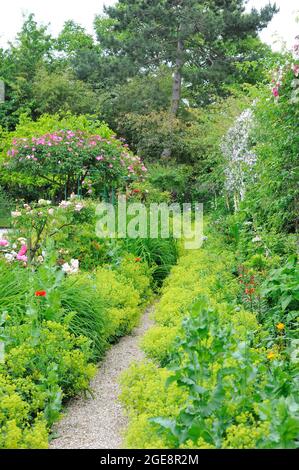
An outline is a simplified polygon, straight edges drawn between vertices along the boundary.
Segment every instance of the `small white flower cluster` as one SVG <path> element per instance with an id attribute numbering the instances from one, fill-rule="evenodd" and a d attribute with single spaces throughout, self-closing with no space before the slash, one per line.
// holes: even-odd
<path id="1" fill-rule="evenodd" d="M 79 202 L 80 203 L 75 204 L 74 209 L 75 211 L 79 212 L 84 208 L 84 204 Z"/>
<path id="2" fill-rule="evenodd" d="M 72 204 L 72 202 L 70 201 L 66 201 L 64 200 L 60 202 L 59 207 L 65 209 L 71 206 Z"/>
<path id="3" fill-rule="evenodd" d="M 19 217 L 23 214 L 19 211 L 12 211 L 11 214 L 12 217 L 15 218 Z"/>
<path id="4" fill-rule="evenodd" d="M 69 275 L 76 274 L 79 270 L 79 260 L 75 259 L 71 259 L 70 264 L 68 263 L 67 262 L 62 265 L 62 271 L 67 274 Z"/>
<path id="5" fill-rule="evenodd" d="M 38 201 L 38 205 L 44 206 L 51 205 L 52 202 L 50 200 L 40 199 Z"/>
<path id="6" fill-rule="evenodd" d="M 5 258 L 7 262 L 11 263 L 12 262 L 16 259 L 17 255 L 17 252 L 16 251 L 12 251 L 9 253 L 4 254 L 4 258 Z"/>
<path id="7" fill-rule="evenodd" d="M 64 200 L 60 202 L 59 207 L 65 209 L 69 208 L 69 207 L 73 206 L 75 211 L 80 212 L 84 207 L 84 206 L 83 202 L 76 202 L 74 199 L 74 197 L 71 197 L 71 200 L 66 201 Z"/>

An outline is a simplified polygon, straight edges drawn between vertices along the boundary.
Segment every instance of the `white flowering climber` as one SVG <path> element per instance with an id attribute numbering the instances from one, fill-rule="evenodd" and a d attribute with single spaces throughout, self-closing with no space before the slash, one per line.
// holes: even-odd
<path id="1" fill-rule="evenodd" d="M 244 199 L 246 189 L 246 185 L 248 178 L 253 176 L 253 167 L 256 162 L 256 156 L 250 147 L 250 137 L 254 122 L 253 113 L 251 109 L 247 109 L 239 116 L 232 127 L 228 131 L 221 143 L 221 149 L 226 161 L 226 167 L 224 171 L 226 180 L 225 181 L 225 190 L 233 196 L 235 212 L 238 210 L 240 201 Z"/>

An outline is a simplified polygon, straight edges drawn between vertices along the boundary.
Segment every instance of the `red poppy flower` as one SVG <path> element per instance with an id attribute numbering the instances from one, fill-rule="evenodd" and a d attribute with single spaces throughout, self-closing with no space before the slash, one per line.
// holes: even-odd
<path id="1" fill-rule="evenodd" d="M 35 294 L 36 297 L 45 297 L 46 295 L 46 291 L 42 290 L 38 291 L 36 291 Z"/>
<path id="2" fill-rule="evenodd" d="M 143 260 L 139 257 L 137 257 L 136 259 L 135 257 L 135 262 L 140 262 Z"/>
<path id="3" fill-rule="evenodd" d="M 133 189 L 133 193 L 140 193 L 140 190 L 138 189 Z"/>

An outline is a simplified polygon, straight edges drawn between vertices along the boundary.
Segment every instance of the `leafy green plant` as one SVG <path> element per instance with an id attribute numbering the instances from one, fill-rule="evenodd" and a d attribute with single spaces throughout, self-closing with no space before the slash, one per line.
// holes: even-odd
<path id="1" fill-rule="evenodd" d="M 253 348 L 254 330 L 247 331 L 246 340 L 240 341 L 231 325 L 222 323 L 217 312 L 206 307 L 201 299 L 193 305 L 191 315 L 183 323 L 184 335 L 176 345 L 173 360 L 167 367 L 175 373 L 168 378 L 166 385 L 174 381 L 180 386 L 188 390 L 188 404 L 179 413 L 175 420 L 164 418 L 152 418 L 153 422 L 170 432 L 177 441 L 177 447 L 191 440 L 195 444 L 200 440 L 217 448 L 224 447 L 256 447 L 293 448 L 299 431 L 299 408 L 294 399 L 294 383 L 285 389 L 285 380 L 293 373 L 280 362 L 272 365 L 269 373 L 264 359 L 259 358 L 258 351 Z M 267 413 L 269 393 L 273 396 L 274 386 L 276 391 L 274 395 L 278 409 L 274 415 Z M 244 439 L 243 432 L 246 428 L 249 435 L 252 426 L 254 431 L 250 438 Z M 261 421 L 255 419 L 254 416 L 258 409 Z M 293 402 L 294 415 L 289 414 Z M 233 439 L 230 433 L 234 430 Z M 262 387 L 256 385 L 262 383 Z"/>
<path id="2" fill-rule="evenodd" d="M 11 221 L 11 211 L 13 210 L 15 203 L 3 189 L 0 185 L 0 228 L 5 228 L 10 227 Z"/>
<path id="3" fill-rule="evenodd" d="M 1 430 L 0 435 L 0 448 L 46 448 L 49 428 L 59 417 L 62 406 L 62 400 L 79 392 L 89 390 L 89 382 L 96 369 L 89 363 L 91 356 L 90 341 L 83 337 L 76 337 L 68 331 L 67 326 L 51 321 L 45 321 L 38 325 L 34 325 L 30 322 L 15 326 L 5 326 L 5 362 L 0 365 L 0 394 L 1 398 L 0 413 Z"/>
<path id="4" fill-rule="evenodd" d="M 141 294 L 143 293 L 136 289 L 130 279 L 116 270 L 110 270 L 106 268 L 98 268 L 95 275 L 95 280 L 98 294 L 104 302 L 108 321 L 107 327 L 109 332 L 109 341 L 114 342 L 120 337 L 130 332 L 137 324 L 140 314 L 143 300 Z"/>
<path id="5" fill-rule="evenodd" d="M 263 296 L 267 301 L 270 308 L 265 314 L 264 320 L 266 324 L 284 322 L 290 330 L 294 330 L 294 335 L 297 326 L 297 322 L 299 311 L 299 268 L 298 259 L 296 254 L 288 259 L 285 265 L 280 268 L 271 271 L 263 285 L 261 292 Z"/>

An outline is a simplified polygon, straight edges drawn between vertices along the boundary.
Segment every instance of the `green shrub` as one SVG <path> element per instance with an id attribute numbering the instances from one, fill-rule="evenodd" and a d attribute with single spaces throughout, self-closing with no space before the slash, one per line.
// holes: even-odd
<path id="1" fill-rule="evenodd" d="M 126 281 L 129 281 L 139 294 L 143 301 L 147 301 L 151 293 L 150 285 L 151 283 L 151 270 L 146 262 L 146 260 L 138 257 L 136 258 L 133 254 L 127 253 L 122 258 L 120 264 L 116 268 L 117 272 L 121 274 Z"/>
<path id="2" fill-rule="evenodd" d="M 288 336 L 296 336 L 298 326 L 299 304 L 299 268 L 298 259 L 295 255 L 289 259 L 285 265 L 270 272 L 262 287 L 262 296 L 267 300 L 268 308 L 263 317 L 263 322 L 267 325 L 276 325 L 280 322 L 283 322 L 287 327 Z"/>
<path id="3" fill-rule="evenodd" d="M 140 345 L 146 356 L 156 362 L 162 366 L 166 364 L 169 360 L 173 351 L 173 346 L 176 338 L 179 334 L 180 330 L 178 327 L 169 327 L 161 325 L 156 325 L 151 328 L 146 333 L 140 341 Z"/>
<path id="4" fill-rule="evenodd" d="M 184 202 L 191 202 L 190 189 L 190 184 L 192 172 L 192 167 L 187 165 L 182 164 L 180 165 L 169 165 L 165 166 L 159 165 L 151 165 L 148 177 L 150 183 L 156 188 L 163 191 L 171 194 L 173 198 L 177 201 Z"/>
<path id="5" fill-rule="evenodd" d="M 163 190 L 163 187 L 155 184 L 151 183 L 151 178 L 149 174 L 149 178 L 144 181 L 140 182 L 135 182 L 130 186 L 129 191 L 128 198 L 130 202 L 142 202 L 146 204 L 156 203 L 160 204 L 161 203 L 170 203 L 172 198 L 171 197 L 171 193 L 167 190 Z"/>
<path id="6" fill-rule="evenodd" d="M 15 204 L 12 198 L 10 198 L 6 191 L 0 186 L 0 228 L 5 228 L 10 227 L 11 223 L 11 212 L 13 209 Z"/>
<path id="7" fill-rule="evenodd" d="M 149 422 L 149 417 L 167 413 L 170 416 L 176 416 L 187 397 L 174 383 L 166 390 L 165 381 L 171 374 L 164 369 L 160 369 L 150 362 L 146 363 L 132 364 L 130 368 L 123 374 L 121 381 L 122 387 L 121 400 L 131 419 L 130 427 L 126 437 L 126 443 L 129 448 L 164 448 L 168 445 L 162 437 L 156 434 L 157 426 Z M 171 445 L 171 439 L 168 444 Z"/>
<path id="8" fill-rule="evenodd" d="M 47 199 L 66 199 L 70 194 L 79 190 L 85 194 L 90 194 L 96 191 L 100 192 L 107 188 L 123 187 L 128 180 L 134 180 L 145 174 L 146 170 L 139 157 L 134 157 L 123 143 L 115 137 L 110 129 L 104 124 L 98 121 L 90 122 L 90 117 L 76 117 L 69 115 L 62 119 L 57 115 L 51 117 L 44 115 L 35 124 L 24 117 L 15 131 L 6 135 L 2 144 L 5 162 L 2 166 L 2 170 L 0 182 L 3 187 L 11 189 L 19 183 L 25 193 L 20 194 L 20 188 L 16 188 L 14 195 L 24 199 L 31 197 L 31 191 L 26 189 L 31 186 L 38 199 L 45 193 Z"/>
<path id="9" fill-rule="evenodd" d="M 49 427 L 57 420 L 60 414 L 63 399 L 70 397 L 80 392 L 89 390 L 89 382 L 96 370 L 89 362 L 91 358 L 90 342 L 84 337 L 76 337 L 68 331 L 67 326 L 50 321 L 45 321 L 39 326 L 34 326 L 30 323 L 5 328 L 5 361 L 0 367 L 0 421 L 1 425 L 0 438 L 0 448 L 47 448 L 47 439 Z"/>
<path id="10" fill-rule="evenodd" d="M 137 289 L 135 289 L 129 279 L 116 271 L 110 270 L 106 268 L 99 268 L 96 272 L 95 277 L 96 285 L 98 294 L 104 302 L 107 316 L 108 316 L 108 329 L 110 342 L 130 332 L 137 324 L 140 316 L 142 300 Z"/>
<path id="11" fill-rule="evenodd" d="M 16 384 L 4 373 L 0 373 L 0 449 L 10 449 L 31 448 L 35 449 L 48 447 L 48 439 L 47 424 L 41 413 L 37 415 L 35 419 L 31 418 L 31 408 L 25 397 L 22 396 L 22 389 L 17 390 Z"/>

